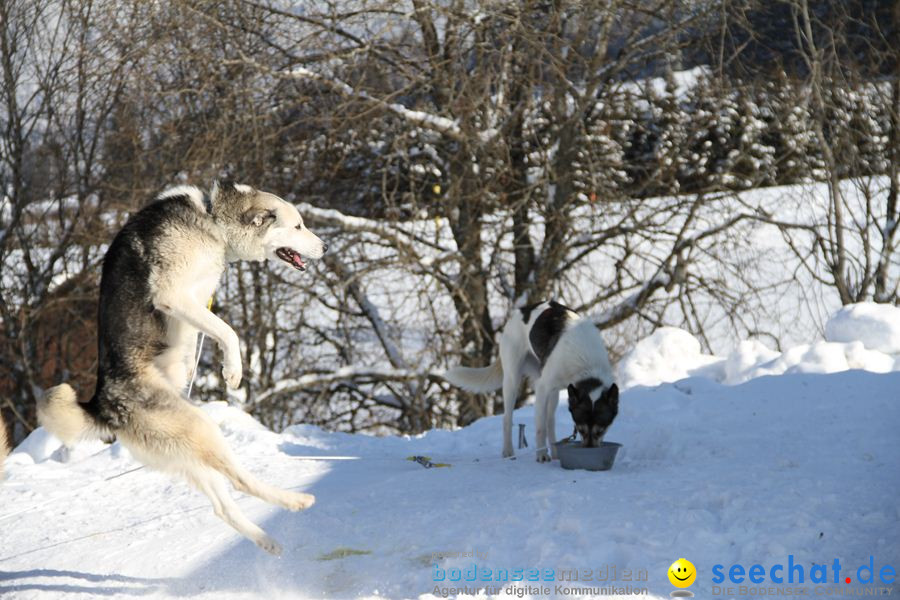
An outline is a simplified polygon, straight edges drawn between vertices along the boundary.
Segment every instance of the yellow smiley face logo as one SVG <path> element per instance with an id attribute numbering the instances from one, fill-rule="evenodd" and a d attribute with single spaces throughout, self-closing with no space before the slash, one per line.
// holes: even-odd
<path id="1" fill-rule="evenodd" d="M 693 564 L 684 558 L 680 558 L 669 567 L 668 574 L 669 579 L 672 585 L 679 588 L 686 588 L 693 584 L 696 578 L 697 571 Z"/>

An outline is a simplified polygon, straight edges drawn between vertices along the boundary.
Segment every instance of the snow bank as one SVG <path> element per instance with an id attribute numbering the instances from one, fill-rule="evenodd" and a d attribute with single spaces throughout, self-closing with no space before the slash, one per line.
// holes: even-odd
<path id="1" fill-rule="evenodd" d="M 900 370 L 900 308 L 872 303 L 860 303 L 841 308 L 829 319 L 826 331 L 826 340 L 797 346 L 780 353 L 758 340 L 743 340 L 726 358 L 703 354 L 698 340 L 688 332 L 678 328 L 664 327 L 637 343 L 632 351 L 622 359 L 618 368 L 620 385 L 625 388 L 639 385 L 652 386 L 693 376 L 702 376 L 724 384 L 738 384 L 760 376 L 802 373 L 834 373 L 854 369 L 883 373 Z"/>
<path id="2" fill-rule="evenodd" d="M 827 322 L 825 332 L 826 340 L 833 342 L 847 342 L 860 341 L 866 348 L 888 354 L 900 355 L 900 307 L 885 304 L 865 303 L 846 305 L 836 312 Z"/>
<path id="3" fill-rule="evenodd" d="M 38 428 L 30 433 L 11 453 L 7 459 L 7 464 L 16 464 L 25 465 L 45 462 L 51 460 L 66 462 L 82 460 L 98 452 L 105 450 L 107 445 L 98 440 L 86 441 L 71 449 L 63 447 L 62 442 L 43 428 Z"/>
<path id="4" fill-rule="evenodd" d="M 47 431 L 42 428 L 38 429 L 30 433 L 13 451 L 10 455 L 9 460 L 25 464 L 41 462 L 50 458 L 53 453 L 60 445 L 60 441 Z"/>
<path id="5" fill-rule="evenodd" d="M 646 338 L 638 342 L 633 349 L 619 364 L 619 379 L 626 388 L 637 385 L 654 386 L 666 382 L 676 381 L 694 375 L 699 375 L 711 366 L 720 363 L 722 359 L 701 353 L 701 344 L 695 337 L 685 330 L 673 327 L 662 327 Z"/>

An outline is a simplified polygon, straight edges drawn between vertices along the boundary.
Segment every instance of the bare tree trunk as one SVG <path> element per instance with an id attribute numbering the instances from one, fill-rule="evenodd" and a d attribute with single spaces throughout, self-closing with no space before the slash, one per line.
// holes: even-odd
<path id="1" fill-rule="evenodd" d="M 895 62 L 894 77 L 890 87 L 892 91 L 889 112 L 890 117 L 888 174 L 889 180 L 889 187 L 886 201 L 881 250 L 876 268 L 875 287 L 874 298 L 876 302 L 887 302 L 896 301 L 900 282 L 894 282 L 893 288 L 890 285 L 888 272 L 896 249 L 896 235 L 900 213 L 898 209 L 898 193 L 900 193 L 900 52 Z M 900 9 L 898 15 L 896 20 L 900 22 Z"/>
<path id="2" fill-rule="evenodd" d="M 487 282 L 488 273 L 483 263 L 483 250 L 484 205 L 479 199 L 477 189 L 472 185 L 473 179 L 471 155 L 459 150 L 452 159 L 450 171 L 451 181 L 450 196 L 455 198 L 453 213 L 450 217 L 450 225 L 459 253 L 459 265 L 458 286 L 451 296 L 460 320 L 461 338 L 467 349 L 463 361 L 469 366 L 484 366 L 494 359 L 494 332 L 489 310 Z M 465 394 L 458 424 L 464 425 L 493 412 L 493 402 L 474 394 Z"/>
<path id="3" fill-rule="evenodd" d="M 514 261 L 514 302 L 530 303 L 539 300 L 534 290 L 535 250 L 531 235 L 531 230 L 533 223 L 531 213 L 533 202 L 531 186 L 528 180 L 528 167 L 526 155 L 523 111 L 514 116 L 514 122 L 511 127 L 509 158 L 510 181 L 507 199 L 512 211 L 512 226 Z M 520 86 L 517 86 L 511 100 L 516 106 L 524 101 Z"/>

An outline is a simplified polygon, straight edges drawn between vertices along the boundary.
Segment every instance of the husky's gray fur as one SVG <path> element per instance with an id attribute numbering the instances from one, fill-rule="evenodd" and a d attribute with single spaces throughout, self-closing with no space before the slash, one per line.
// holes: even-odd
<path id="1" fill-rule="evenodd" d="M 216 515 L 268 552 L 279 555 L 281 546 L 245 517 L 227 491 L 226 480 L 239 490 L 291 510 L 303 510 L 315 503 L 312 495 L 282 490 L 261 482 L 237 464 L 214 421 L 183 397 L 191 374 L 198 330 L 216 341 L 224 353 L 223 378 L 230 388 L 238 387 L 243 376 L 239 340 L 233 329 L 206 307 L 228 262 L 240 260 L 280 260 L 301 271 L 306 267 L 300 255 L 319 259 L 327 247 L 305 227 L 296 208 L 278 197 L 243 185 L 216 184 L 207 196 L 196 187 L 180 186 L 163 192 L 157 200 L 132 216 L 113 240 L 104 258 L 100 289 L 98 371 L 95 395 L 86 403 L 78 403 L 73 389 L 65 383 L 50 389 L 37 405 L 40 423 L 69 446 L 84 438 L 115 436 L 146 466 L 182 476 L 211 499 Z"/>

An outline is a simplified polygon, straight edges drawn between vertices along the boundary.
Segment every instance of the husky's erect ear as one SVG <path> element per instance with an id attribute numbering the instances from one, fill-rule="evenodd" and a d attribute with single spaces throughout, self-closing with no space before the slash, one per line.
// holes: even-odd
<path id="1" fill-rule="evenodd" d="M 211 188 L 209 194 L 210 202 L 214 207 L 220 199 L 223 193 L 223 190 L 228 188 L 223 187 L 223 182 L 219 180 L 215 180 Z"/>
<path id="2" fill-rule="evenodd" d="M 231 180 L 217 180 L 213 181 L 213 185 L 210 191 L 210 200 L 213 205 L 225 196 L 234 193 L 238 191 L 235 183 Z"/>
<path id="3" fill-rule="evenodd" d="M 241 222 L 245 225 L 261 228 L 266 225 L 270 224 L 276 220 L 276 215 L 272 210 L 256 207 L 252 207 L 241 214 Z"/>

